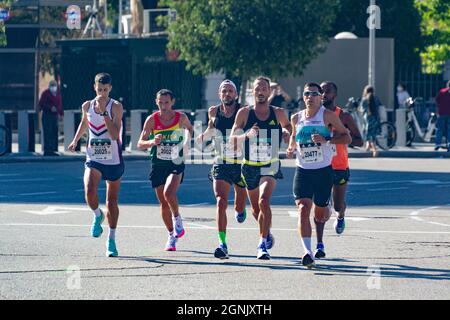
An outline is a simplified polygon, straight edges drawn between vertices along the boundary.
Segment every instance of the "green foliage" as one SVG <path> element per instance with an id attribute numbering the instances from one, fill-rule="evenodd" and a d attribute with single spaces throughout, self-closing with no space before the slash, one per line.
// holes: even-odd
<path id="1" fill-rule="evenodd" d="M 223 71 L 229 75 L 241 77 L 245 80 L 252 76 L 263 74 L 275 78 L 291 75 L 300 75 L 308 63 L 324 50 L 324 45 L 328 40 L 328 32 L 335 18 L 336 0 L 333 5 L 327 2 L 327 10 L 323 10 L 316 1 L 296 0 L 186 0 L 181 1 L 173 0 L 165 0 L 159 5 L 167 5 L 177 11 L 177 20 L 168 26 L 169 38 L 169 49 L 180 51 L 180 57 L 194 73 L 207 74 L 212 72 Z"/>
<path id="2" fill-rule="evenodd" d="M 3 47 L 7 45 L 6 29 L 4 23 L 2 22 L 0 22 L 0 47 Z M 0 2 L 0 8 L 5 8 L 9 9 L 11 5 L 12 0 L 3 0 L 1 1 Z"/>
<path id="3" fill-rule="evenodd" d="M 415 0 L 415 4 L 422 17 L 421 28 L 425 43 L 425 47 L 421 54 L 423 68 L 426 73 L 434 73 L 434 74 L 442 72 L 442 66 L 446 60 L 450 59 L 450 1 L 442 0 L 429 0 L 425 1 L 421 0 Z"/>

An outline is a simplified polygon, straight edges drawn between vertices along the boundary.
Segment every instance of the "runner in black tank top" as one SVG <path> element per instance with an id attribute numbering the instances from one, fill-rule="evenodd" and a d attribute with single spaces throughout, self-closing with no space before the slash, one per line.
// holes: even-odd
<path id="1" fill-rule="evenodd" d="M 244 145 L 244 158 L 241 171 L 245 181 L 252 208 L 252 214 L 258 222 L 260 230 L 260 241 L 258 247 L 257 258 L 266 260 L 271 259 L 268 250 L 274 245 L 274 238 L 270 231 L 272 216 L 270 205 L 270 198 L 276 186 L 276 180 L 282 178 L 280 167 L 280 162 L 278 154 L 282 136 L 287 144 L 291 130 L 291 125 L 283 109 L 268 105 L 268 100 L 270 93 L 270 80 L 264 77 L 258 77 L 253 84 L 253 93 L 255 100 L 255 107 L 243 107 L 238 113 L 233 127 L 232 136 L 239 143 Z M 245 131 L 243 135 L 239 130 Z"/>
<path id="2" fill-rule="evenodd" d="M 234 208 L 235 210 L 235 218 L 238 223 L 242 223 L 246 218 L 245 201 L 246 203 L 246 194 L 245 185 L 241 176 L 241 170 L 240 166 L 242 155 L 242 149 L 236 149 L 234 144 L 230 144 L 229 137 L 237 113 L 241 106 L 236 102 L 237 92 L 235 84 L 229 80 L 224 80 L 219 87 L 219 97 L 222 102 L 221 104 L 210 108 L 208 113 L 209 117 L 208 128 L 197 139 L 197 144 L 202 145 L 204 140 L 213 139 L 215 151 L 215 160 L 210 173 L 209 177 L 213 184 L 214 191 L 217 202 L 217 218 L 219 245 L 214 252 L 215 257 L 221 259 L 228 259 L 228 248 L 226 240 L 226 230 L 227 222 L 226 211 L 228 203 L 228 195 L 231 188 L 234 184 L 235 198 Z"/>

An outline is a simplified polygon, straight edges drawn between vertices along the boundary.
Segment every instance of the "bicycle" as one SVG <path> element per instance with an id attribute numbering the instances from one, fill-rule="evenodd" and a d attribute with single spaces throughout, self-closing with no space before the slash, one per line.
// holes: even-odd
<path id="1" fill-rule="evenodd" d="M 7 153 L 10 145 L 10 134 L 9 130 L 6 126 L 2 125 L 0 125 L 0 156 L 1 156 Z"/>
<path id="2" fill-rule="evenodd" d="M 431 142 L 431 139 L 435 137 L 436 126 L 437 122 L 437 116 L 433 111 L 430 115 L 426 129 L 422 129 L 419 124 L 418 120 L 415 114 L 414 109 L 415 104 L 420 102 L 424 99 L 420 98 L 416 98 L 414 99 L 410 98 L 406 100 L 405 105 L 407 108 L 406 136 L 406 145 L 411 146 L 417 134 L 422 141 L 427 142 Z"/>
<path id="3" fill-rule="evenodd" d="M 388 121 L 384 121 L 379 124 L 377 132 L 379 132 L 376 137 L 376 143 L 381 149 L 385 150 L 389 150 L 395 145 L 397 137 L 396 127 L 392 123 Z M 352 116 L 359 130 L 363 136 L 364 140 L 366 140 L 367 126 L 366 122 L 362 114 L 358 109 L 359 103 L 354 97 L 350 97 L 346 105 L 346 109 L 348 113 Z"/>

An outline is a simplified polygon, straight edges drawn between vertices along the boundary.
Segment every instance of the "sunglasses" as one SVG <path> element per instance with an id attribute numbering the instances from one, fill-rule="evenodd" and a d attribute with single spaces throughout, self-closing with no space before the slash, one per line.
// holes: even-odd
<path id="1" fill-rule="evenodd" d="M 314 97 L 322 95 L 319 92 L 315 91 L 306 91 L 302 94 L 306 97 L 312 96 Z"/>

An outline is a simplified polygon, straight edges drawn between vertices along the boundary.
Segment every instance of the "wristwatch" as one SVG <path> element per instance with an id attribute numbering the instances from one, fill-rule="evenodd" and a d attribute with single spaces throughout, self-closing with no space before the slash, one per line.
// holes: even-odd
<path id="1" fill-rule="evenodd" d="M 100 116 L 108 116 L 109 115 L 108 111 L 105 110 L 103 113 L 100 113 Z"/>

